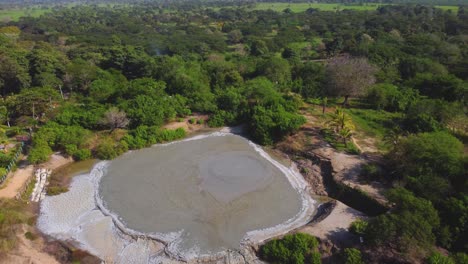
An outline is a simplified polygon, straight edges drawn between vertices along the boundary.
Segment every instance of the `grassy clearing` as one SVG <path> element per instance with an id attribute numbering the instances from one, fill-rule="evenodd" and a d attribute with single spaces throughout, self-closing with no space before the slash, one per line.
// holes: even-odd
<path id="1" fill-rule="evenodd" d="M 436 6 L 436 8 L 443 9 L 441 10 L 447 11 L 449 10 L 453 12 L 458 12 L 459 7 L 457 6 Z"/>
<path id="2" fill-rule="evenodd" d="M 388 146 L 384 143 L 384 138 L 391 130 L 399 119 L 403 117 L 401 113 L 392 113 L 384 111 L 380 111 L 371 109 L 346 109 L 345 112 L 350 115 L 358 133 L 357 137 L 370 137 L 376 139 L 376 146 L 380 151 L 384 151 L 388 150 Z"/>
<path id="3" fill-rule="evenodd" d="M 257 10 L 271 10 L 281 12 L 287 8 L 289 8 L 294 12 L 303 12 L 310 8 L 316 8 L 322 11 L 333 11 L 350 10 L 367 11 L 371 11 L 376 10 L 380 6 L 386 5 L 384 4 L 365 3 L 361 5 L 347 5 L 332 3 L 271 3 L 259 3 L 252 9 Z M 438 8 L 445 10 L 450 10 L 454 12 L 458 12 L 458 6 L 435 6 Z"/>
<path id="4" fill-rule="evenodd" d="M 36 7 L 33 7 L 33 8 L 22 9 L 18 9 L 0 10 L 0 21 L 18 21 L 20 17 L 38 17 L 52 10 L 48 9 Z"/>
<path id="5" fill-rule="evenodd" d="M 257 10 L 266 10 L 270 9 L 274 11 L 280 12 L 289 7 L 293 12 L 303 12 L 310 8 L 316 8 L 322 11 L 337 11 L 346 9 L 359 10 L 363 11 L 366 10 L 376 10 L 379 5 L 375 4 L 353 5 L 345 5 L 330 3 L 290 3 L 292 4 L 286 3 L 258 3 L 254 9 Z"/>

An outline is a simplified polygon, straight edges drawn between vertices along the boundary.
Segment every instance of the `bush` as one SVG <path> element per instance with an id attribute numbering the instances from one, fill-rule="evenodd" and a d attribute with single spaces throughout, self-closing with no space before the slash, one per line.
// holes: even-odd
<path id="1" fill-rule="evenodd" d="M 138 149 L 143 148 L 147 146 L 147 140 L 137 136 L 133 136 L 129 134 L 126 134 L 122 139 L 122 141 L 125 141 L 130 149 Z"/>
<path id="2" fill-rule="evenodd" d="M 118 156 L 119 154 L 114 143 L 110 140 L 103 140 L 96 148 L 96 156 L 98 159 L 105 160 L 111 160 Z"/>
<path id="3" fill-rule="evenodd" d="M 25 233 L 25 237 L 29 240 L 34 240 L 38 237 L 36 235 L 28 231 L 28 232 Z"/>
<path id="4" fill-rule="evenodd" d="M 455 261 L 451 258 L 447 256 L 445 256 L 438 252 L 434 252 L 427 260 L 426 263 L 429 264 L 455 264 Z"/>
<path id="5" fill-rule="evenodd" d="M 217 111 L 212 115 L 208 121 L 208 125 L 211 127 L 221 127 L 227 125 L 229 125 L 235 123 L 237 118 L 236 114 L 222 110 L 218 110 L 220 111 Z"/>
<path id="6" fill-rule="evenodd" d="M 277 239 L 270 241 L 261 247 L 260 252 L 261 258 L 272 263 L 293 264 L 314 263 L 320 263 L 320 255 L 317 250 L 318 242 L 316 238 L 306 234 L 298 233 L 291 235 L 287 235 L 282 239 Z"/>
<path id="7" fill-rule="evenodd" d="M 260 144 L 269 145 L 300 128 L 300 126 L 306 122 L 305 118 L 303 116 L 287 111 L 280 104 L 274 109 L 267 109 L 261 106 L 257 106 L 254 108 L 254 112 L 251 118 L 250 127 L 253 136 Z"/>
<path id="8" fill-rule="evenodd" d="M 70 156 L 72 156 L 78 149 L 76 145 L 68 144 L 70 145 L 66 145 L 65 148 L 65 153 Z"/>
<path id="9" fill-rule="evenodd" d="M 63 193 L 68 192 L 68 188 L 67 187 L 59 186 L 51 186 L 47 188 L 47 195 L 52 196 L 58 195 Z"/>
<path id="10" fill-rule="evenodd" d="M 52 150 L 46 142 L 36 142 L 33 147 L 30 151 L 28 157 L 28 161 L 33 164 L 37 164 L 45 162 L 49 159 L 49 157 L 53 152 Z"/>
<path id="11" fill-rule="evenodd" d="M 363 220 L 356 220 L 351 224 L 349 229 L 350 231 L 351 232 L 357 235 L 363 236 L 366 232 L 367 226 L 368 226 L 368 222 Z"/>
<path id="12" fill-rule="evenodd" d="M 433 132 L 441 130 L 443 127 L 434 117 L 426 113 L 422 113 L 412 116 L 407 116 L 403 121 L 403 127 L 408 131 L 414 133 Z"/>
<path id="13" fill-rule="evenodd" d="M 391 111 L 391 112 L 402 111 L 404 110 L 412 103 L 418 98 L 418 91 L 411 89 L 405 89 L 399 90 L 396 86 L 389 84 L 378 84 L 371 87 L 367 93 L 366 100 L 370 105 L 373 109 Z"/>
<path id="14" fill-rule="evenodd" d="M 345 248 L 343 254 L 343 263 L 348 264 L 364 264 L 363 260 L 362 259 L 361 253 L 358 249 L 352 248 Z"/>
<path id="15" fill-rule="evenodd" d="M 74 160 L 78 161 L 85 160 L 91 158 L 91 151 L 88 149 L 80 149 L 76 151 L 71 155 L 73 156 Z"/>

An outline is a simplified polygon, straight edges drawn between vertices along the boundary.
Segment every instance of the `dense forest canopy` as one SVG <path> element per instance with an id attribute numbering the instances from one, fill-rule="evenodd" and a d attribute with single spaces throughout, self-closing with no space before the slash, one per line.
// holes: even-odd
<path id="1" fill-rule="evenodd" d="M 371 259 L 372 253 L 381 250 L 390 251 L 388 264 L 429 258 L 436 246 L 449 251 L 453 262 L 464 263 L 468 247 L 468 186 L 466 157 L 468 80 L 468 10 L 462 6 L 456 12 L 425 5 L 385 5 L 364 11 L 342 9 L 331 11 L 309 8 L 303 12 L 246 9 L 243 3 L 236 7 L 223 7 L 224 2 L 167 1 L 144 1 L 131 5 L 82 5 L 52 8 L 48 14 L 37 17 L 24 17 L 15 22 L 0 22 L 0 121 L 9 135 L 23 134 L 32 131 L 33 139 L 29 151 L 29 159 L 33 164 L 45 161 L 53 151 L 61 151 L 79 160 L 93 157 L 109 160 L 130 149 L 136 149 L 185 136 L 184 130 L 164 130 L 163 124 L 198 113 L 209 116 L 208 124 L 214 127 L 243 124 L 247 126 L 250 136 L 258 143 L 270 145 L 297 131 L 306 120 L 298 111 L 304 102 L 325 104 L 329 98 L 342 97 L 361 107 L 394 117 L 384 121 L 394 130 L 386 136 L 390 143 L 386 160 L 389 164 L 387 177 L 398 187 L 389 192 L 389 200 L 396 206 L 390 212 L 371 219 L 361 231 L 370 250 L 365 257 Z M 351 133 L 344 112 L 337 110 L 336 131 L 345 143 Z M 437 1 L 437 4 L 464 4 L 459 1 Z M 315 250 L 303 253 L 309 258 L 316 258 Z M 285 247 L 294 252 L 289 246 L 278 244 L 268 250 Z M 353 256 L 359 254 L 349 249 L 346 254 Z M 311 244 L 317 244 L 310 238 L 301 238 Z"/>

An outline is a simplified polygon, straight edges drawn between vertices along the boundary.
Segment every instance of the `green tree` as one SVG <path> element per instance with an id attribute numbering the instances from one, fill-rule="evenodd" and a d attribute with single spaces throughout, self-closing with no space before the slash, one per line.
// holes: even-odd
<path id="1" fill-rule="evenodd" d="M 354 58 L 344 56 L 336 57 L 329 60 L 326 66 L 327 84 L 327 93 L 332 96 L 344 96 L 345 98 L 343 105 L 348 105 L 348 98 L 354 96 L 360 96 L 364 95 L 368 87 L 375 83 L 375 78 L 374 76 L 377 70 L 375 66 L 371 65 L 365 58 Z"/>
<path id="2" fill-rule="evenodd" d="M 389 191 L 388 196 L 389 201 L 396 204 L 391 213 L 380 215 L 370 221 L 366 231 L 365 237 L 368 242 L 374 245 L 395 247 L 399 251 L 404 253 L 413 252 L 426 251 L 434 244 L 435 240 L 434 232 L 438 227 L 440 222 L 437 212 L 432 205 L 430 201 L 416 197 L 408 190 L 401 188 L 397 188 Z"/>
<path id="3" fill-rule="evenodd" d="M 260 252 L 260 257 L 272 263 L 299 264 L 310 263 L 317 264 L 321 263 L 319 258 L 317 258 L 318 251 L 317 253 L 318 242 L 316 238 L 306 234 L 300 233 L 291 235 L 287 235 L 282 239 L 271 240 L 261 247 Z"/>

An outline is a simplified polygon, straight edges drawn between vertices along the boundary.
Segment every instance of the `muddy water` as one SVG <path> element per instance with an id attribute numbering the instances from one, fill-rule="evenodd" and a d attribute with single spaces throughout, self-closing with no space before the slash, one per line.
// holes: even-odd
<path id="1" fill-rule="evenodd" d="M 181 239 L 178 245 L 180 251 L 186 252 L 192 251 L 202 255 L 217 252 L 227 248 L 238 249 L 242 239 L 248 231 L 272 227 L 290 219 L 301 211 L 302 203 L 301 197 L 281 171 L 269 161 L 262 157 L 246 139 L 233 135 L 225 135 L 158 146 L 128 153 L 110 162 L 99 186 L 99 193 L 106 208 L 116 215 L 128 228 L 145 233 L 160 233 L 181 232 Z"/>

